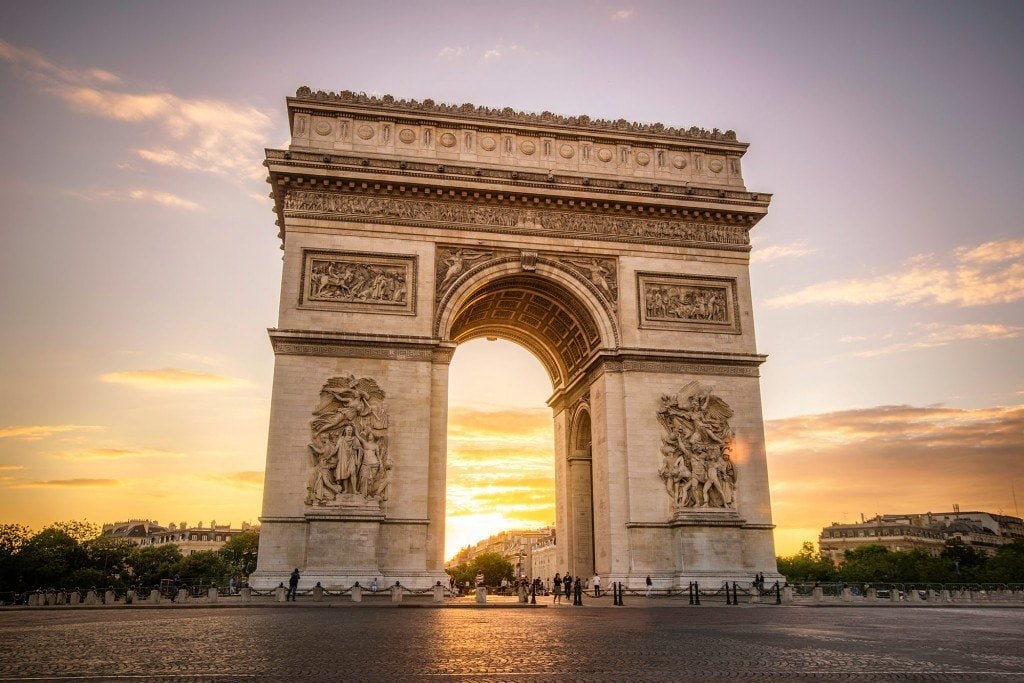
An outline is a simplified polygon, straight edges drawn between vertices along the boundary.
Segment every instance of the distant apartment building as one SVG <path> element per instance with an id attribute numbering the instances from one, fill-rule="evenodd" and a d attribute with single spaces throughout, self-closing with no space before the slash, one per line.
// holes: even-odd
<path id="1" fill-rule="evenodd" d="M 191 526 L 187 522 L 173 523 L 165 527 L 154 520 L 142 519 L 135 519 L 126 521 L 103 524 L 101 535 L 124 538 L 138 546 L 173 544 L 178 546 L 183 555 L 189 555 L 197 551 L 221 549 L 233 536 L 259 527 L 243 522 L 240 528 L 232 528 L 231 524 L 219 525 L 214 521 L 207 527 L 201 522 Z"/>
<path id="2" fill-rule="evenodd" d="M 492 552 L 504 556 L 513 566 L 515 575 L 532 577 L 537 575 L 532 566 L 534 549 L 542 546 L 553 545 L 555 541 L 555 528 L 551 526 L 537 529 L 503 531 L 462 549 L 450 560 L 446 563 L 446 568 L 452 568 L 461 564 L 469 563 L 482 554 Z"/>
<path id="3" fill-rule="evenodd" d="M 893 551 L 923 550 L 934 556 L 939 555 L 949 541 L 957 541 L 987 554 L 992 554 L 1000 546 L 1018 539 L 1024 539 L 1024 522 L 1021 518 L 984 512 L 963 512 L 956 509 L 952 512 L 893 515 L 880 515 L 855 524 L 835 523 L 822 530 L 819 540 L 820 553 L 838 564 L 843 562 L 846 551 L 870 545 L 878 545 Z"/>

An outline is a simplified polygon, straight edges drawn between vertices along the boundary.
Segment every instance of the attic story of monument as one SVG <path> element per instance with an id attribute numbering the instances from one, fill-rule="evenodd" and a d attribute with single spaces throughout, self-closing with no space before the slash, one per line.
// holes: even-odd
<path id="1" fill-rule="evenodd" d="M 552 380 L 558 568 L 641 587 L 649 575 L 658 588 L 776 574 L 759 383 L 749 279 L 749 231 L 767 213 L 770 195 L 745 189 L 740 163 L 747 146 L 732 133 L 434 103 L 300 89 L 288 102 L 291 142 L 286 150 L 267 149 L 266 161 L 284 254 L 278 326 L 269 332 L 276 359 L 256 587 L 277 586 L 297 566 L 307 583 L 341 588 L 376 577 L 420 589 L 443 579 L 448 365 L 459 342 L 495 336 L 521 345 L 538 357 Z"/>

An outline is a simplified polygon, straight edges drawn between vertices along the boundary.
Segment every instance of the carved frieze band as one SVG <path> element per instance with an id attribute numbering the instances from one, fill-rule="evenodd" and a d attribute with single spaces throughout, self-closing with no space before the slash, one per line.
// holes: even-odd
<path id="1" fill-rule="evenodd" d="M 278 355 L 296 355 L 354 358 L 449 362 L 451 357 L 451 352 L 438 352 L 429 348 L 398 348 L 369 345 L 333 344 L 320 341 L 287 341 L 274 339 L 272 342 L 274 353 Z"/>
<path id="2" fill-rule="evenodd" d="M 416 256 L 317 250 L 304 250 L 303 255 L 299 307 L 343 311 L 415 315 Z"/>
<path id="3" fill-rule="evenodd" d="M 398 222 L 441 223 L 447 227 L 470 226 L 474 228 L 513 233 L 567 233 L 600 239 L 653 240 L 677 244 L 749 246 L 749 227 L 677 220 L 615 216 L 575 212 L 466 204 L 444 201 L 385 198 L 315 190 L 288 190 L 284 200 L 284 212 L 326 214 L 337 217 L 348 216 Z"/>
<path id="4" fill-rule="evenodd" d="M 683 374 L 753 377 L 759 377 L 759 369 L 755 367 L 738 365 L 702 364 L 683 361 L 662 360 L 658 361 L 625 360 L 621 361 L 608 361 L 601 366 L 605 372 L 649 372 Z"/>
<path id="5" fill-rule="evenodd" d="M 740 334 L 738 306 L 735 278 L 704 277 L 640 272 L 637 276 L 637 284 L 639 324 L 641 328 L 725 333 Z"/>
<path id="6" fill-rule="evenodd" d="M 555 263 L 568 271 L 606 301 L 613 310 L 617 308 L 618 296 L 617 262 L 616 258 L 549 252 L 524 252 L 519 255 L 525 271 L 535 269 L 538 258 Z M 459 246 L 438 246 L 436 253 L 435 264 L 436 268 L 435 277 L 436 297 L 438 301 L 462 279 L 464 275 L 490 265 L 497 259 L 515 255 L 517 251 L 508 249 L 467 248 Z"/>

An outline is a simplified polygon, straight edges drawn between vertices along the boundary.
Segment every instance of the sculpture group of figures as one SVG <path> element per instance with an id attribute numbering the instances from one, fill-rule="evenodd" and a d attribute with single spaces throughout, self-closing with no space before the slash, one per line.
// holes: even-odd
<path id="1" fill-rule="evenodd" d="M 711 389 L 693 381 L 674 396 L 663 396 L 658 418 L 665 431 L 661 451 L 663 462 L 659 472 L 676 508 L 734 508 L 736 473 L 730 457 L 733 437 L 728 420 L 734 413 L 721 398 L 713 394 Z"/>
<path id="2" fill-rule="evenodd" d="M 313 260 L 310 269 L 310 299 L 349 302 L 367 302 L 405 304 L 408 293 L 405 269 L 400 267 L 388 267 L 365 263 L 330 260 Z"/>
<path id="3" fill-rule="evenodd" d="M 649 285 L 645 296 L 647 317 L 720 322 L 728 322 L 725 293 L 721 288 L 681 286 Z"/>
<path id="4" fill-rule="evenodd" d="M 329 505 L 348 496 L 361 496 L 365 499 L 386 501 L 388 493 L 392 465 L 388 452 L 388 415 L 384 402 L 385 394 L 373 379 L 366 378 L 356 379 L 351 375 L 329 379 L 321 390 L 320 403 L 314 411 L 315 417 L 311 424 L 312 439 L 309 445 L 312 462 L 312 470 L 307 488 L 306 505 Z"/>

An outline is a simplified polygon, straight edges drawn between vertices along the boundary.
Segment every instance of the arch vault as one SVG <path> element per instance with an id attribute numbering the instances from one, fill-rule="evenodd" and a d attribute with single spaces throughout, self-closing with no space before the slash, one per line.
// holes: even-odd
<path id="1" fill-rule="evenodd" d="M 749 231 L 767 211 L 770 196 L 745 190 L 739 169 L 746 146 L 727 133 L 448 105 L 300 89 L 288 102 L 292 139 L 288 150 L 267 150 L 267 164 L 284 253 L 279 325 L 269 331 L 276 358 L 258 568 L 251 580 L 254 587 L 274 587 L 298 566 L 306 583 L 340 588 L 375 578 L 418 589 L 443 579 L 448 364 L 458 343 L 483 336 L 518 342 L 538 357 L 551 377 L 555 436 L 558 569 L 585 576 L 593 572 L 640 587 L 649 575 L 659 587 L 775 574 L 758 373 L 748 275 Z"/>

